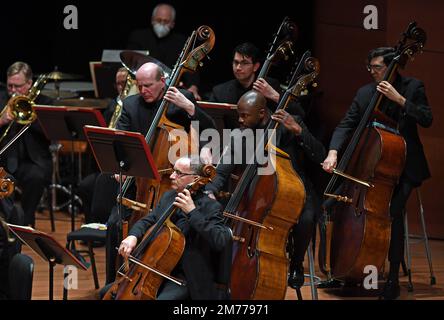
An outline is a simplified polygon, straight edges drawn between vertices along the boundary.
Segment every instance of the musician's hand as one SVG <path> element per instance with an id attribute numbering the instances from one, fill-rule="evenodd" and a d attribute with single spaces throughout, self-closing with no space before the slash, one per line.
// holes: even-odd
<path id="1" fill-rule="evenodd" d="M 133 250 L 137 244 L 137 238 L 134 236 L 129 236 L 123 240 L 120 245 L 118 251 L 118 253 L 124 257 L 124 258 L 128 258 Z"/>
<path id="2" fill-rule="evenodd" d="M 193 116 L 195 112 L 195 108 L 194 104 L 181 93 L 178 89 L 174 87 L 170 87 L 164 96 L 165 100 L 166 100 L 185 110 L 190 116 Z"/>
<path id="3" fill-rule="evenodd" d="M 389 82 L 385 81 L 381 81 L 377 86 L 377 90 L 389 99 L 393 101 L 403 107 L 405 103 L 406 100 Z"/>
<path id="4" fill-rule="evenodd" d="M 6 110 L 2 115 L 0 119 L 0 127 L 5 125 L 9 123 L 14 119 L 9 111 L 10 110 Z"/>
<path id="5" fill-rule="evenodd" d="M 302 133 L 302 128 L 290 114 L 284 110 L 281 109 L 277 111 L 271 116 L 271 118 L 284 126 L 291 131 L 296 135 L 298 135 Z"/>
<path id="6" fill-rule="evenodd" d="M 253 84 L 253 89 L 254 89 L 259 92 L 267 98 L 277 103 L 279 100 L 280 95 L 279 94 L 274 88 L 270 86 L 266 80 L 262 78 L 258 78 Z"/>
<path id="7" fill-rule="evenodd" d="M 177 196 L 175 199 L 174 205 L 181 209 L 187 214 L 196 208 L 193 199 L 192 199 L 190 191 L 186 189 L 184 189 L 180 194 L 179 192 Z"/>
<path id="8" fill-rule="evenodd" d="M 191 85 L 187 90 L 191 92 L 196 100 L 198 101 L 202 100 L 202 99 L 198 92 L 198 87 L 195 85 Z"/>
<path id="9" fill-rule="evenodd" d="M 217 200 L 216 197 L 212 191 L 207 191 L 206 193 L 208 197 L 214 200 Z"/>
<path id="10" fill-rule="evenodd" d="M 118 183 L 119 181 L 119 179 L 120 175 L 118 174 L 114 174 L 114 178 Z M 127 176 L 126 175 L 122 175 L 122 183 L 125 181 Z"/>
<path id="11" fill-rule="evenodd" d="M 337 163 L 337 151 L 335 150 L 329 150 L 329 152 L 327 158 L 323 161 L 325 162 L 321 163 L 323 170 L 325 170 L 327 172 L 332 173 L 333 171 L 334 168 L 335 170 Z"/>

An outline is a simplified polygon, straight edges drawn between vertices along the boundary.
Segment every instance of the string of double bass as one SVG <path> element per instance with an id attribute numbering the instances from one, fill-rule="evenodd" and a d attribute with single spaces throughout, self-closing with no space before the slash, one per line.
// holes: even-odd
<path id="1" fill-rule="evenodd" d="M 194 30 L 192 34 L 188 39 L 177 61 L 171 74 L 172 76 L 171 80 L 167 81 L 163 95 L 167 92 L 169 88 L 175 85 L 181 74 L 180 70 L 183 60 L 185 56 L 190 50 L 190 46 L 192 39 L 196 39 L 196 33 Z M 168 106 L 168 101 L 162 98 L 162 101 L 153 119 L 152 123 L 157 124 L 160 120 L 163 114 L 164 109 Z M 153 138 L 156 131 L 157 125 L 151 125 L 145 137 L 145 140 L 149 146 Z M 134 177 L 127 177 L 122 187 L 122 196 L 125 195 L 129 187 L 134 181 Z"/>
<path id="2" fill-rule="evenodd" d="M 364 130 L 368 125 L 370 119 L 377 105 L 379 105 L 381 101 L 384 97 L 383 94 L 377 91 L 373 96 L 355 132 L 352 137 L 348 146 L 338 165 L 338 170 L 344 172 L 352 156 Z M 386 73 L 384 77 L 383 81 L 387 81 L 391 83 L 398 67 L 397 60 L 396 57 L 390 64 Z M 325 192 L 330 194 L 339 177 L 338 175 L 334 175 L 330 180 L 325 191 Z"/>
<path id="3" fill-rule="evenodd" d="M 238 206 L 244 194 L 250 183 L 256 174 L 257 170 L 257 163 L 255 158 L 256 152 L 255 152 L 250 159 L 249 164 L 246 168 L 243 175 L 234 192 L 232 197 L 228 203 L 226 207 L 225 211 L 229 213 L 233 213 Z M 293 74 L 289 86 L 290 89 L 286 90 L 284 94 L 280 99 L 277 110 L 283 109 L 284 110 L 287 106 L 291 96 L 290 90 L 295 83 L 297 78 L 302 72 L 306 59 L 311 55 L 311 51 L 306 51 L 298 63 L 298 65 Z M 267 134 L 269 130 L 273 129 L 272 134 L 273 135 L 279 123 L 275 120 L 271 120 L 268 124 L 264 131 L 264 133 L 261 137 L 259 141 L 256 145 L 256 149 L 262 147 L 261 149 L 265 150 L 265 141 L 271 139 L 271 134 L 269 138 Z"/>

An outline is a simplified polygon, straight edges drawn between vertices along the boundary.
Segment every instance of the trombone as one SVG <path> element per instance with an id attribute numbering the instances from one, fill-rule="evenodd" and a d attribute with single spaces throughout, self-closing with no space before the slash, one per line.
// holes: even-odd
<path id="1" fill-rule="evenodd" d="M 0 144 L 8 133 L 13 123 L 15 122 L 19 124 L 25 125 L 17 134 L 14 138 L 10 140 L 6 146 L 0 151 L 0 155 L 15 141 L 29 128 L 32 123 L 36 120 L 37 116 L 34 110 L 34 101 L 40 93 L 41 88 L 44 86 L 47 80 L 47 74 L 41 74 L 29 91 L 28 95 L 13 95 L 9 100 L 6 105 L 0 113 L 0 119 L 5 113 L 9 114 L 12 119 L 8 126 L 5 130 L 3 134 L 0 138 Z"/>

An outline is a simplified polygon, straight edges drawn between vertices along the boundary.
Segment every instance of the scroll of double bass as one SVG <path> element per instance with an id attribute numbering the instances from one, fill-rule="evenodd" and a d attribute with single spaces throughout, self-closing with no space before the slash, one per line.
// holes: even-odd
<path id="1" fill-rule="evenodd" d="M 232 267 L 230 288 L 232 299 L 284 299 L 287 286 L 288 260 L 286 254 L 286 245 L 289 231 L 298 219 L 305 202 L 305 189 L 301 179 L 292 166 L 289 155 L 272 144 L 271 138 L 275 133 L 278 123 L 272 120 L 264 131 L 272 134 L 262 137 L 257 148 L 264 148 L 268 153 L 273 155 L 269 161 L 273 161 L 274 173 L 266 175 L 258 175 L 258 166 L 255 162 L 247 166 L 237 187 L 224 211 L 224 215 L 233 220 L 232 228 L 235 241 L 233 245 Z M 306 52 L 294 74 L 289 87 L 279 102 L 278 109 L 285 109 L 292 98 L 300 96 L 315 79 L 320 69 L 318 61 L 313 58 L 308 58 L 310 52 Z M 304 64 L 310 70 L 309 74 L 300 77 Z"/>
<path id="2" fill-rule="evenodd" d="M 390 201 L 395 187 L 404 167 L 406 150 L 404 140 L 393 126 L 394 122 L 384 115 L 384 108 L 387 98 L 376 90 L 369 104 L 325 191 L 324 195 L 337 201 L 328 207 L 327 228 L 331 230 L 331 236 L 326 242 L 327 246 L 325 255 L 320 253 L 320 265 L 322 270 L 335 278 L 342 279 L 350 283 L 360 282 L 365 277 L 364 268 L 368 265 L 372 265 L 380 269 L 384 264 L 389 247 L 390 237 Z M 383 80 L 393 83 L 399 67 L 403 67 L 409 57 L 422 49 L 426 39 L 425 32 L 412 22 L 395 49 L 395 57 L 388 67 Z M 339 175 L 345 179 L 341 184 L 337 183 Z"/>
<path id="3" fill-rule="evenodd" d="M 171 145 L 178 141 L 171 141 L 170 132 L 175 129 L 184 131 L 183 127 L 167 119 L 166 114 L 169 104 L 164 98 L 158 109 L 147 133 L 145 138 L 152 151 L 154 161 L 161 177 L 160 183 L 155 180 L 138 178 L 136 182 L 137 189 L 136 202 L 145 204 L 145 209 L 150 210 L 157 204 L 160 197 L 170 186 L 170 182 L 168 178 L 171 172 L 171 164 L 168 158 L 169 149 Z M 200 64 L 202 59 L 212 50 L 215 40 L 215 36 L 213 30 L 207 26 L 201 26 L 189 37 L 171 75 L 167 82 L 165 93 L 170 87 L 179 85 L 182 75 L 186 72 L 195 72 Z M 142 215 L 140 211 L 136 211 L 132 216 L 129 224 L 130 226 L 139 219 Z M 123 195 L 125 193 L 132 182 L 132 178 L 128 178 L 123 185 Z M 191 51 L 192 45 L 198 39 L 205 42 Z"/>

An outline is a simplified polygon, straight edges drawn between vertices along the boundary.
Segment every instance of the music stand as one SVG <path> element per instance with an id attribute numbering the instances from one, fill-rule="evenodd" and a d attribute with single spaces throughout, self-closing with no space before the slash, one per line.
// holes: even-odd
<path id="1" fill-rule="evenodd" d="M 98 110 L 91 108 L 86 108 L 46 106 L 39 105 L 34 107 L 38 119 L 48 140 L 70 140 L 73 145 L 75 141 L 87 141 L 82 128 L 86 125 L 107 126 L 102 115 Z M 72 177 L 70 189 L 71 219 L 71 231 L 75 231 L 75 212 L 74 208 L 75 202 L 74 192 L 75 176 L 74 148 L 71 149 L 71 161 Z"/>
<path id="2" fill-rule="evenodd" d="M 119 200 L 118 202 L 119 230 L 122 226 L 122 213 L 121 209 L 122 201 L 122 175 L 142 177 L 154 179 L 160 182 L 160 177 L 154 161 L 149 147 L 143 135 L 139 133 L 86 125 L 84 128 L 85 133 L 97 163 L 102 173 L 108 173 L 119 174 Z"/>
<path id="3" fill-rule="evenodd" d="M 47 234 L 29 227 L 8 224 L 9 229 L 21 240 L 23 244 L 27 245 L 33 251 L 49 264 L 49 300 L 53 300 L 53 284 L 54 280 L 53 278 L 55 265 L 60 264 L 65 266 L 69 264 L 87 271 L 87 267 L 80 261 L 66 248 L 58 243 L 54 238 Z"/>

